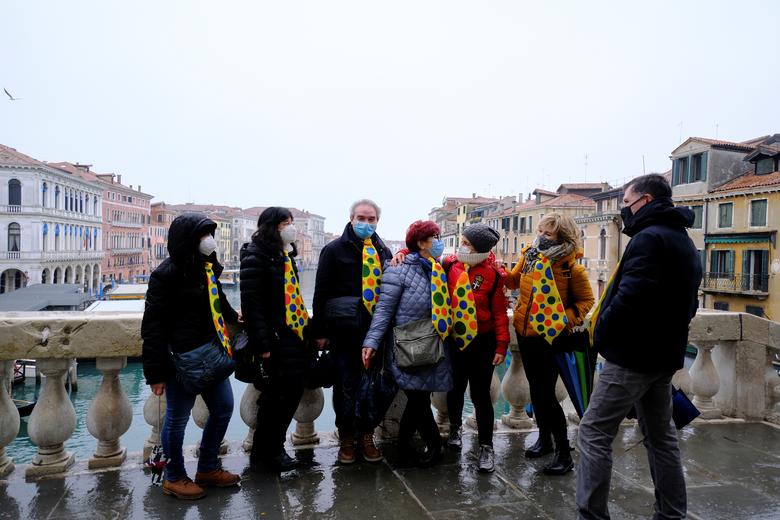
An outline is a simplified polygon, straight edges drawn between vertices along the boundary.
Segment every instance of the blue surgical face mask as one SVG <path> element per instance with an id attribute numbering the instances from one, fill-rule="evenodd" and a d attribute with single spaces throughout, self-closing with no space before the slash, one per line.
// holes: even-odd
<path id="1" fill-rule="evenodd" d="M 376 225 L 371 224 L 364 222 L 357 221 L 352 223 L 353 229 L 355 233 L 360 239 L 364 240 L 372 236 L 376 229 Z"/>
<path id="2" fill-rule="evenodd" d="M 432 245 L 428 252 L 435 258 L 439 258 L 442 254 L 444 250 L 444 242 L 437 238 L 433 238 Z"/>

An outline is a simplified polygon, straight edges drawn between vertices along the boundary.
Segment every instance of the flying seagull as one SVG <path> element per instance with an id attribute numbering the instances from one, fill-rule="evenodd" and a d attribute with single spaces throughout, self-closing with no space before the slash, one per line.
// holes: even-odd
<path id="1" fill-rule="evenodd" d="M 7 96 L 8 96 L 10 101 L 22 100 L 20 99 L 22 98 L 15 98 L 12 94 L 8 92 L 8 90 L 4 88 L 4 91 Z"/>

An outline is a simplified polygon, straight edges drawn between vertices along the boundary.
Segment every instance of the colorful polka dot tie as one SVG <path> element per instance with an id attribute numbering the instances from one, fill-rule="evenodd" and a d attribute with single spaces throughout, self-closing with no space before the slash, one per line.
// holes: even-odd
<path id="1" fill-rule="evenodd" d="M 285 252 L 285 267 L 284 271 L 285 287 L 285 296 L 286 324 L 303 340 L 304 329 L 308 322 L 309 316 L 301 295 L 299 283 L 292 265 L 292 261 L 287 252 Z"/>
<path id="2" fill-rule="evenodd" d="M 452 326 L 451 309 L 451 300 L 448 293 L 447 278 L 442 265 L 434 259 L 430 258 L 432 265 L 431 284 L 432 319 L 435 329 L 443 340 L 448 336 Z"/>
<path id="3" fill-rule="evenodd" d="M 557 335 L 565 329 L 568 323 L 564 307 L 553 276 L 551 264 L 548 258 L 540 254 L 530 273 L 532 280 L 532 291 L 530 309 L 530 322 L 540 336 L 544 337 L 548 343 L 552 344 Z"/>
<path id="4" fill-rule="evenodd" d="M 456 282 L 456 286 L 452 297 L 453 327 L 452 331 L 455 344 L 460 350 L 464 350 L 472 341 L 476 337 L 478 326 L 473 292 L 468 273 L 469 269 L 468 264 L 464 264 L 464 271 L 459 276 Z"/>
<path id="5" fill-rule="evenodd" d="M 209 262 L 205 262 L 205 267 L 207 282 L 207 286 L 211 312 L 215 328 L 221 344 L 226 351 L 229 357 L 232 357 L 232 350 L 229 341 L 229 336 L 226 324 L 222 315 L 220 299 L 217 281 L 212 268 L 213 264 Z"/>
<path id="6" fill-rule="evenodd" d="M 370 238 L 365 238 L 362 253 L 362 297 L 364 305 L 371 315 L 379 298 L 382 270 L 378 253 Z"/>

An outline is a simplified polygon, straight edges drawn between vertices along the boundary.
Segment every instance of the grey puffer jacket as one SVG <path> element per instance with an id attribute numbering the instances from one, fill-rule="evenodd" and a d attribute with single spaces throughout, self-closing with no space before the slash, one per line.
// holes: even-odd
<path id="1" fill-rule="evenodd" d="M 386 266 L 382 279 L 380 298 L 375 308 L 370 328 L 362 345 L 376 350 L 385 345 L 391 347 L 392 341 L 384 341 L 386 335 L 392 336 L 392 327 L 400 325 L 431 316 L 432 311 L 431 298 L 431 278 L 430 269 L 425 269 L 421 263 L 423 261 L 417 253 L 409 253 L 401 265 L 394 267 Z M 400 388 L 407 390 L 438 391 L 449 391 L 452 387 L 452 375 L 448 341 L 445 345 L 445 358 L 437 365 L 427 370 L 403 371 L 396 364 L 392 348 L 384 348 L 385 363 L 395 378 Z"/>

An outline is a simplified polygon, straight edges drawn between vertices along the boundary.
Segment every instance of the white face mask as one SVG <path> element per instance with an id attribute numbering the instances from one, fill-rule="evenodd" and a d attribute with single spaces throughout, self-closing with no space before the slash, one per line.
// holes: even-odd
<path id="1" fill-rule="evenodd" d="M 471 266 L 478 264 L 487 259 L 490 254 L 489 252 L 483 253 L 479 253 L 475 252 L 467 246 L 462 245 L 458 249 L 456 255 L 458 259 L 461 263 L 468 264 Z"/>
<path id="2" fill-rule="evenodd" d="M 214 237 L 210 236 L 207 236 L 200 241 L 199 246 L 199 252 L 204 256 L 210 256 L 217 248 L 217 243 Z"/>
<path id="3" fill-rule="evenodd" d="M 281 238 L 285 245 L 294 242 L 296 237 L 296 229 L 294 225 L 288 225 L 281 230 L 280 233 Z"/>

